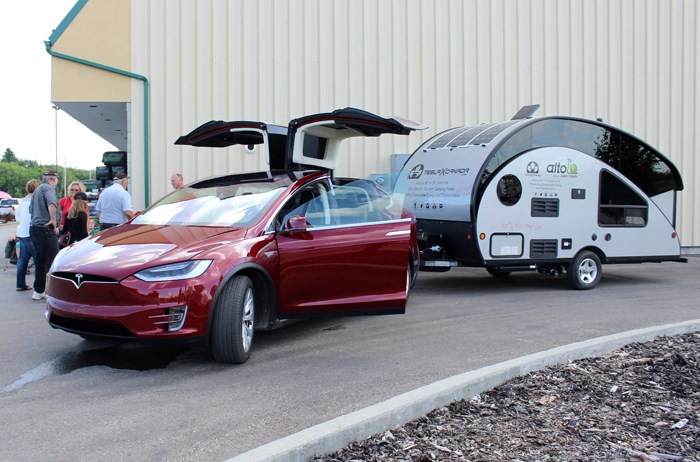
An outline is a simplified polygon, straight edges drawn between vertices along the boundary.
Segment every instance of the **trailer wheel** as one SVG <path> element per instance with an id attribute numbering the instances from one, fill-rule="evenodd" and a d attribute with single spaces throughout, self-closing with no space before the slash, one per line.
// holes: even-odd
<path id="1" fill-rule="evenodd" d="M 214 321 L 211 336 L 211 351 L 214 359 L 220 362 L 235 363 L 243 363 L 247 361 L 250 355 L 254 331 L 255 301 L 253 284 L 250 278 L 246 276 L 235 276 L 223 289 L 214 314 Z"/>
<path id="2" fill-rule="evenodd" d="M 574 289 L 583 290 L 591 289 L 597 285 L 601 277 L 602 271 L 602 265 L 600 259 L 594 252 L 585 250 L 578 253 L 571 263 L 567 266 L 567 277 Z"/>
<path id="3" fill-rule="evenodd" d="M 500 278 L 506 277 L 510 275 L 511 271 L 502 270 L 495 268 L 491 267 L 487 267 L 486 269 L 489 274 L 495 277 Z"/>

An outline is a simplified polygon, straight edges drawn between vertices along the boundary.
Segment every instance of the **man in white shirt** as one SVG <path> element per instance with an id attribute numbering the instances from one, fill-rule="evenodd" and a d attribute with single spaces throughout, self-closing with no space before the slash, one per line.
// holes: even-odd
<path id="1" fill-rule="evenodd" d="M 122 224 L 134 217 L 134 214 L 130 195 L 127 191 L 128 183 L 128 179 L 126 174 L 120 172 L 115 175 L 113 184 L 102 192 L 99 197 L 96 206 L 96 215 L 100 225 L 100 231 L 108 228 Z"/>
<path id="2" fill-rule="evenodd" d="M 25 188 L 27 195 L 19 201 L 15 214 L 18 225 L 14 236 L 19 244 L 19 254 L 17 263 L 16 286 L 17 291 L 31 290 L 33 288 L 26 284 L 26 276 L 30 258 L 36 261 L 36 257 L 32 240 L 30 236 L 30 229 L 31 215 L 29 211 L 29 207 L 33 193 L 41 183 L 38 179 L 32 179 L 27 182 Z"/>

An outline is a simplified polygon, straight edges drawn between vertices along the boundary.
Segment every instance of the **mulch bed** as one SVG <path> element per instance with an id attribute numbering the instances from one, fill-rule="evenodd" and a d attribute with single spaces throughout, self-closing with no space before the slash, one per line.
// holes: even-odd
<path id="1" fill-rule="evenodd" d="M 585 359 L 531 373 L 515 379 L 471 399 L 455 402 L 400 427 L 352 444 L 340 451 L 313 458 L 314 462 L 350 461 L 621 461 L 700 461 L 700 333 L 663 337 L 650 342 L 631 344 L 607 356 Z"/>

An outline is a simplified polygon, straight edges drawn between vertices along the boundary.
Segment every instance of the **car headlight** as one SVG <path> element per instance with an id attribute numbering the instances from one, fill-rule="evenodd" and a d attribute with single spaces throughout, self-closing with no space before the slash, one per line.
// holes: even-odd
<path id="1" fill-rule="evenodd" d="M 146 282 L 167 281 L 188 279 L 197 277 L 205 272 L 212 262 L 212 260 L 193 260 L 149 268 L 135 273 L 134 276 Z"/>

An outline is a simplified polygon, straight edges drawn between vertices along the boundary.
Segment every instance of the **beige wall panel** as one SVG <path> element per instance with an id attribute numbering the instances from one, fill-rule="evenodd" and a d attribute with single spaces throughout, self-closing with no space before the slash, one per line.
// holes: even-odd
<path id="1" fill-rule="evenodd" d="M 231 31 L 227 28 L 228 14 L 228 0 L 215 0 L 212 5 L 212 36 L 211 40 L 212 46 L 212 88 L 217 90 L 213 91 L 212 112 L 214 119 L 222 119 L 223 115 L 228 113 L 228 106 L 229 82 L 227 78 L 228 66 L 227 54 L 229 47 L 229 35 Z M 231 153 L 221 152 L 217 155 L 214 155 L 212 161 L 212 172 L 215 173 L 231 171 L 230 164 Z M 177 133 L 180 127 L 176 124 L 172 124 L 170 128 L 175 139 L 183 133 Z M 190 182 L 194 179 L 190 175 L 186 182 Z M 190 156 L 196 155 L 196 152 L 189 152 Z"/>
<path id="2" fill-rule="evenodd" d="M 687 142 L 683 150 L 683 155 L 685 159 L 686 167 L 683 171 L 687 182 L 700 183 L 700 162 L 698 158 L 700 150 L 700 89 L 698 85 L 698 78 L 700 70 L 700 34 L 697 30 L 700 23 L 700 7 L 692 0 L 686 1 L 691 7 L 685 16 L 686 22 L 683 27 L 688 37 L 685 42 L 696 46 L 687 46 L 687 63 L 684 67 L 684 78 L 687 88 L 687 96 L 684 100 L 686 104 L 687 111 L 683 118 L 684 124 L 684 132 Z M 696 246 L 700 246 L 700 188 L 694 184 L 694 193 L 684 193 L 687 211 L 686 222 L 693 233 L 692 239 L 687 239 L 683 242 L 691 242 Z"/>
<path id="3" fill-rule="evenodd" d="M 131 65 L 131 54 L 130 2 L 126 0 L 90 0 L 82 9 L 52 47 L 53 51 L 96 63 L 128 71 Z M 127 101 L 131 98 L 129 78 L 57 58 L 52 58 L 52 68 L 51 93 L 53 101 Z"/>
<path id="4" fill-rule="evenodd" d="M 92 67 L 62 59 L 51 57 L 51 101 L 127 101 L 131 100 L 130 83 L 130 78 Z M 81 57 L 79 54 L 70 56 Z"/>
<path id="5" fill-rule="evenodd" d="M 131 11 L 129 2 L 122 0 L 89 0 L 53 46 L 53 50 L 62 53 L 79 56 L 85 59 L 122 69 L 130 68 L 131 36 L 130 21 Z"/>
<path id="6" fill-rule="evenodd" d="M 129 144 L 128 155 L 130 183 L 129 189 L 132 194 L 132 202 L 135 210 L 141 210 L 149 204 L 144 201 L 146 186 L 146 182 L 144 163 L 144 139 L 146 135 L 144 131 L 144 86 L 142 82 L 131 79 L 131 87 L 132 97 L 129 112 Z M 151 69 L 139 64 L 140 60 L 146 60 L 149 55 L 148 48 L 151 41 L 154 25 L 149 23 L 150 17 L 147 2 L 135 2 L 131 0 L 132 59 L 131 72 L 146 76 L 151 81 Z M 154 146 L 160 146 L 163 142 L 164 133 L 154 133 L 149 124 L 149 151 L 150 185 L 151 203 L 155 201 L 157 196 L 153 197 L 153 185 L 158 183 L 159 177 L 153 174 L 153 168 Z M 149 104 L 150 120 L 163 116 L 162 111 L 154 109 L 151 97 Z"/>
<path id="7" fill-rule="evenodd" d="M 211 119 L 250 119 L 282 124 L 295 117 L 352 105 L 384 116 L 399 115 L 428 124 L 430 129 L 405 137 L 386 137 L 350 142 L 338 175 L 364 176 L 388 170 L 391 153 L 410 153 L 430 136 L 455 126 L 509 119 L 522 105 L 541 103 L 540 115 L 565 115 L 600 118 L 651 143 L 681 168 L 686 188 L 679 197 L 679 231 L 684 245 L 700 245 L 699 197 L 700 163 L 693 160 L 700 147 L 700 96 L 698 92 L 698 6 L 694 0 L 568 0 L 432 0 L 261 0 L 132 0 L 133 71 L 148 76 L 151 83 L 151 163 L 157 173 L 151 186 L 154 199 L 169 190 L 169 173 L 181 170 L 188 182 L 215 174 L 263 169 L 265 162 L 259 152 L 248 153 L 240 149 L 212 150 L 173 146 L 174 139 Z M 134 95 L 134 134 L 138 134 L 141 101 Z M 141 95 L 138 84 L 131 85 L 135 95 Z"/>
<path id="8" fill-rule="evenodd" d="M 151 87 L 150 98 L 150 107 L 153 111 L 150 120 L 151 141 L 150 146 L 150 163 L 149 168 L 152 185 L 163 184 L 169 184 L 168 174 L 166 169 L 168 148 L 165 144 L 169 135 L 167 128 L 169 120 L 176 115 L 169 111 L 160 113 L 157 108 L 166 107 L 168 100 L 166 96 L 171 85 L 169 67 L 164 56 L 156 54 L 154 66 L 146 74 L 149 79 Z M 166 32 L 162 21 L 151 21 L 151 33 L 153 38 L 147 46 L 153 52 L 154 44 L 160 43 L 166 39 Z M 167 9 L 167 2 L 163 1 L 151 2 L 151 8 L 147 16 L 152 19 L 171 13 Z M 161 192 L 151 187 L 151 202 L 162 196 Z M 177 82 L 178 72 L 171 75 Z M 157 110 L 159 116 L 155 116 Z"/>

